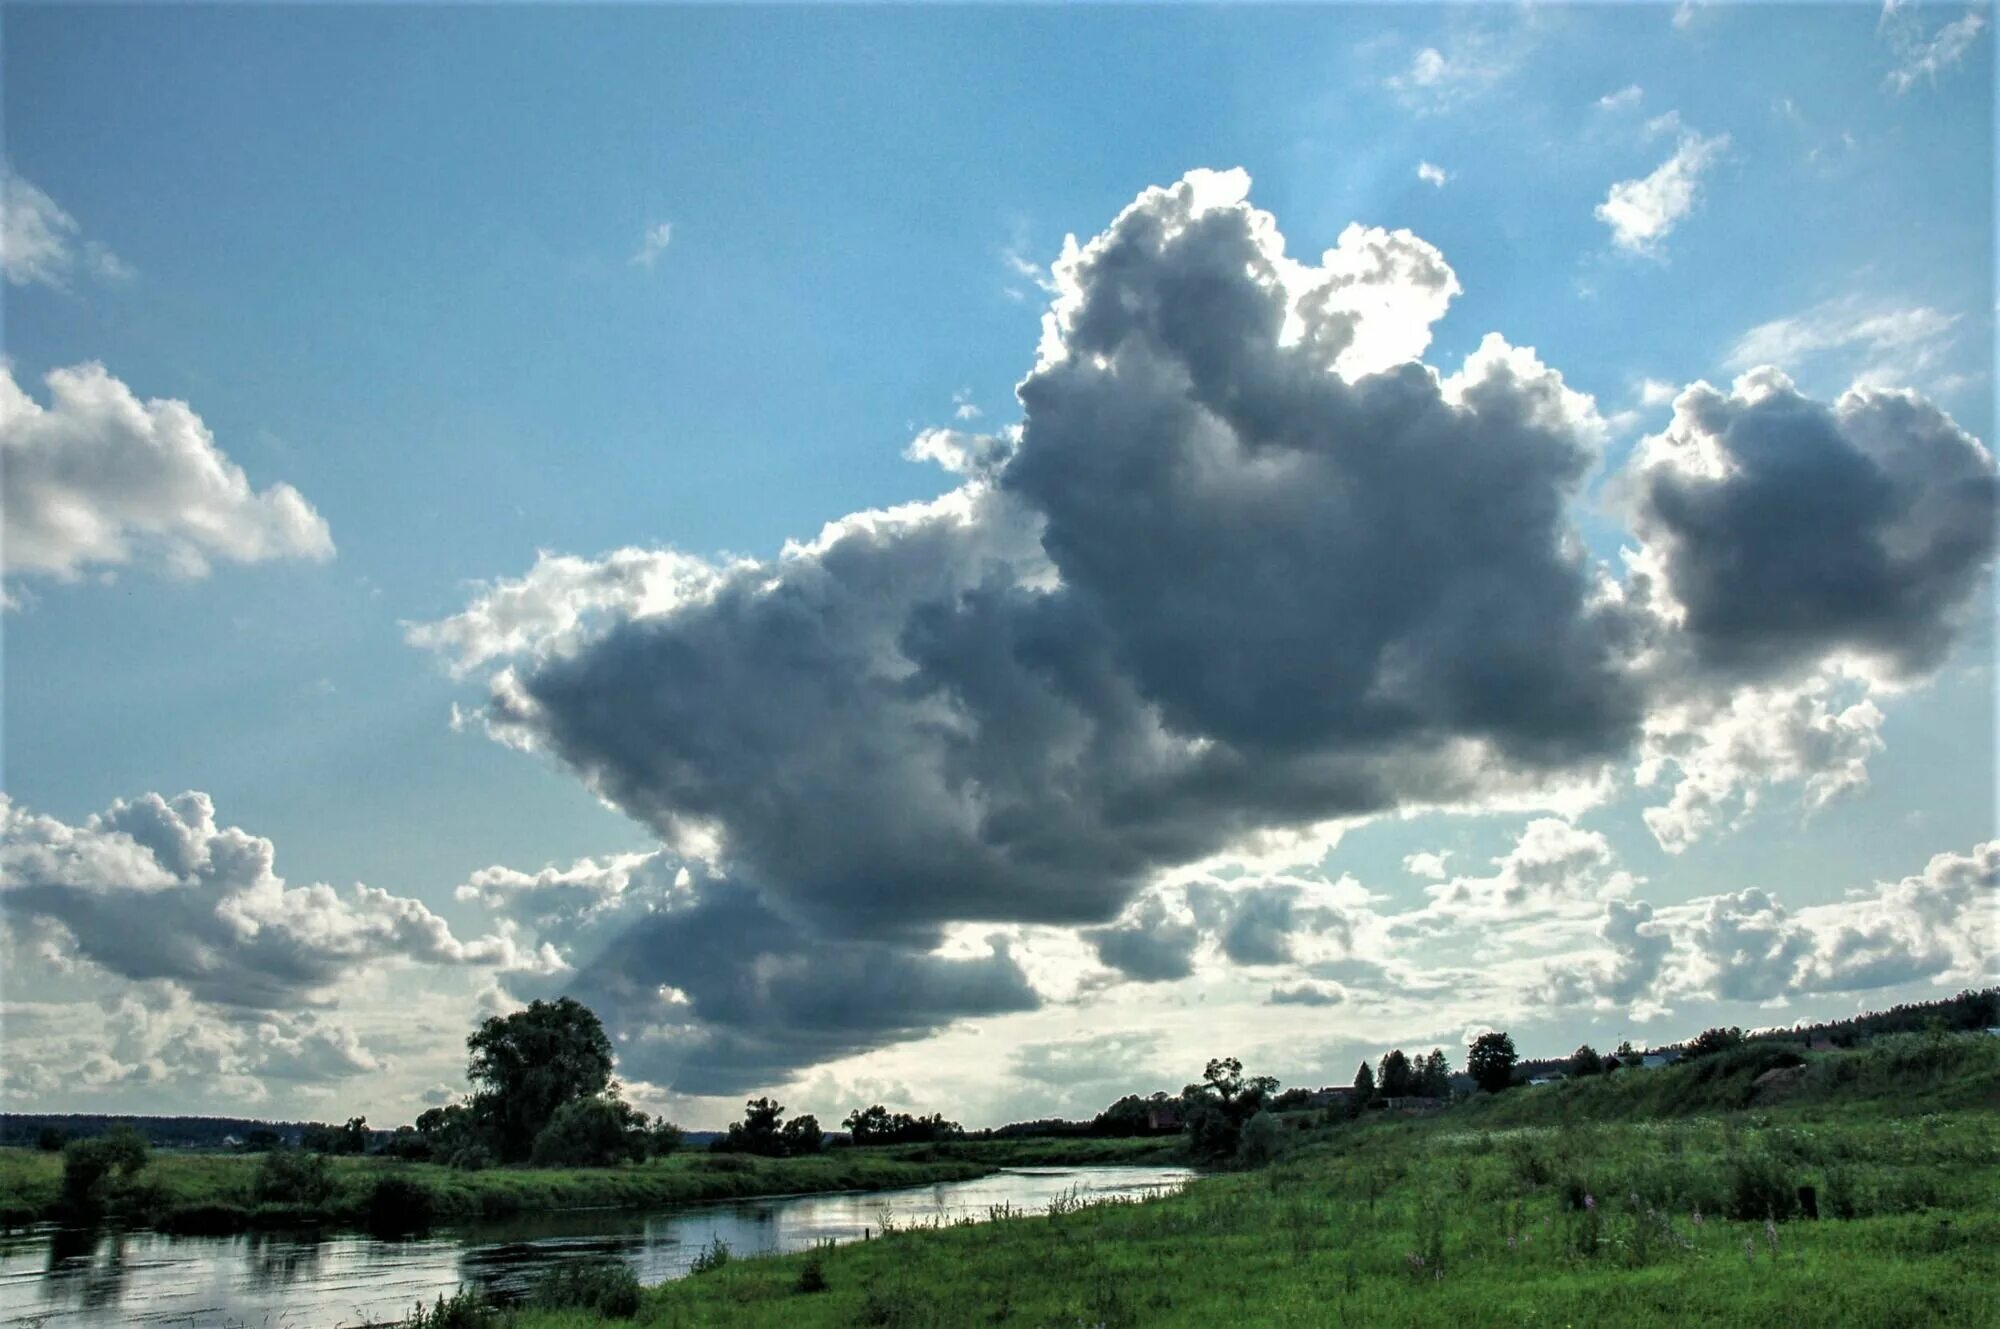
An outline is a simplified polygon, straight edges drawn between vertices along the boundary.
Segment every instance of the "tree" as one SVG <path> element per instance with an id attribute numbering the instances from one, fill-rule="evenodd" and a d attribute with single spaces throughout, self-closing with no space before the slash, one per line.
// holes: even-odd
<path id="1" fill-rule="evenodd" d="M 1263 1109 L 1267 1100 L 1275 1095 L 1279 1082 L 1271 1076 L 1243 1077 L 1240 1060 L 1232 1057 L 1209 1060 L 1201 1082 L 1186 1086 L 1182 1093 L 1182 1111 L 1192 1153 L 1211 1160 L 1229 1159 L 1236 1156 L 1244 1123 Z"/>
<path id="2" fill-rule="evenodd" d="M 54 1127 L 44 1126 L 38 1131 L 36 1149 L 45 1152 L 62 1152 L 67 1142 L 66 1137 L 62 1131 Z"/>
<path id="3" fill-rule="evenodd" d="M 1578 1078 L 1598 1075 L 1603 1072 L 1603 1061 L 1599 1054 L 1587 1043 L 1579 1047 L 1572 1056 L 1570 1062 L 1571 1075 Z"/>
<path id="4" fill-rule="evenodd" d="M 1623 1063 L 1639 1055 L 1635 1051 L 1629 1039 L 1621 1041 L 1614 1055 Z"/>
<path id="5" fill-rule="evenodd" d="M 1368 1107 L 1376 1098 L 1376 1082 L 1372 1069 L 1364 1060 L 1360 1065 L 1354 1081 L 1354 1090 L 1350 1100 L 1351 1111 L 1357 1115 Z"/>
<path id="6" fill-rule="evenodd" d="M 1261 1110 L 1251 1116 L 1244 1124 L 1240 1133 L 1236 1161 L 1240 1166 L 1253 1167 L 1269 1163 L 1282 1152 L 1284 1144 L 1284 1128 L 1272 1112 Z"/>
<path id="7" fill-rule="evenodd" d="M 1441 1048 L 1434 1048 L 1421 1063 L 1417 1071 L 1418 1093 L 1423 1096 L 1442 1099 L 1450 1096 L 1450 1069 L 1448 1059 Z"/>
<path id="8" fill-rule="evenodd" d="M 779 1123 L 786 1109 L 768 1096 L 746 1101 L 745 1120 L 730 1125 L 725 1135 L 714 1142 L 711 1148 L 717 1152 L 745 1153 L 774 1157 L 784 1156 L 785 1144 Z"/>
<path id="9" fill-rule="evenodd" d="M 1728 1050 L 1742 1044 L 1746 1039 L 1740 1027 L 1716 1028 L 1706 1030 L 1688 1043 L 1685 1049 L 1687 1057 L 1698 1057 Z"/>
<path id="10" fill-rule="evenodd" d="M 608 1095 L 570 1100 L 558 1108 L 546 1127 L 536 1137 L 530 1158 L 537 1166 L 605 1167 L 644 1159 L 649 1147 L 645 1115 L 621 1100 Z"/>
<path id="11" fill-rule="evenodd" d="M 104 1203 L 106 1183 L 114 1177 L 126 1184 L 145 1167 L 149 1157 L 149 1147 L 145 1138 L 129 1125 L 120 1125 L 101 1137 L 69 1141 L 63 1148 L 62 1202 L 65 1208 L 75 1214 L 88 1215 L 96 1212 Z"/>
<path id="12" fill-rule="evenodd" d="M 1468 1054 L 1468 1071 L 1480 1088 L 1492 1093 L 1498 1093 L 1509 1087 L 1517 1056 L 1511 1037 L 1503 1032 L 1493 1031 L 1482 1035 L 1472 1044 Z"/>
<path id="13" fill-rule="evenodd" d="M 473 1106 L 502 1161 L 517 1161 L 530 1156 L 536 1138 L 566 1102 L 600 1096 L 610 1088 L 613 1059 L 611 1045 L 596 1014 L 571 997 L 551 1002 L 535 1000 L 527 1009 L 487 1019 L 468 1039 L 468 1077 L 474 1087 Z"/>
<path id="14" fill-rule="evenodd" d="M 816 1155 L 824 1146 L 824 1133 L 812 1114 L 803 1114 L 786 1122 L 780 1134 L 786 1156 L 796 1157 Z"/>
<path id="15" fill-rule="evenodd" d="M 1379 1091 L 1385 1099 L 1411 1095 L 1415 1088 L 1415 1078 L 1408 1058 L 1402 1050 L 1396 1048 L 1382 1058 L 1377 1079 Z"/>
<path id="16" fill-rule="evenodd" d="M 682 1129 L 664 1116 L 655 1119 L 648 1131 L 648 1151 L 650 1156 L 656 1158 L 665 1157 L 679 1150 L 685 1142 L 685 1134 Z"/>

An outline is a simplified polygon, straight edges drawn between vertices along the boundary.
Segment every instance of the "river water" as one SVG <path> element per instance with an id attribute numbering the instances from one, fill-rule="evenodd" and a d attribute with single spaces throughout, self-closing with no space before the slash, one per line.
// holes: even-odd
<path id="1" fill-rule="evenodd" d="M 610 1256 L 625 1259 L 648 1285 L 684 1276 L 694 1256 L 719 1237 L 736 1256 L 800 1250 L 824 1241 L 847 1242 L 893 1226 L 989 1219 L 995 1212 L 1040 1213 L 1059 1200 L 1141 1198 L 1177 1189 L 1194 1174 L 1182 1169 L 1151 1167 L 1054 1167 L 1006 1170 L 980 1179 L 896 1190 L 756 1199 L 655 1210 L 571 1210 L 443 1229 L 417 1240 L 385 1241 L 357 1234 L 254 1234 L 231 1237 L 176 1237 L 145 1231 L 88 1233 L 45 1228 L 0 1236 L 0 1326 L 45 1326 L 49 1329 L 109 1329 L 113 1326 L 186 1326 L 190 1329 L 336 1329 L 403 1318 L 417 1300 L 429 1301 L 464 1284 L 511 1298 L 565 1259 Z"/>

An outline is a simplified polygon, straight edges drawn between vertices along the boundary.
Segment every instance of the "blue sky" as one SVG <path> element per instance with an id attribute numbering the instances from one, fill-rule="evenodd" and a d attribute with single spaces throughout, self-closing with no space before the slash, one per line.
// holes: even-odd
<path id="1" fill-rule="evenodd" d="M 766 558 L 846 514 L 940 496 L 958 481 L 901 455 L 924 428 L 998 429 L 1022 418 L 1013 387 L 1035 367 L 1051 259 L 1105 228 L 1139 193 L 1198 168 L 1245 168 L 1296 259 L 1329 250 L 1350 223 L 1410 231 L 1440 252 L 1461 285 L 1423 356 L 1448 374 L 1496 330 L 1597 400 L 1603 456 L 1573 515 L 1592 555 L 1612 566 L 1633 537 L 1605 480 L 1672 417 L 1671 387 L 1730 379 L 1773 356 L 1807 397 L 1829 402 L 1856 381 L 1916 389 L 1979 440 L 1993 440 L 1993 41 L 1984 6 L 1259 9 L 7 8 L 3 34 L 6 164 L 74 221 L 70 242 L 117 256 L 5 287 L 5 350 L 20 388 L 46 404 L 45 373 L 93 360 L 140 398 L 184 400 L 254 487 L 293 485 L 325 522 L 335 554 L 215 563 L 197 578 L 134 562 L 69 579 L 9 572 L 3 784 L 14 805 L 69 826 L 144 792 L 206 791 L 221 823 L 271 839 L 288 882 L 362 883 L 424 902 L 463 937 L 487 930 L 485 910 L 453 889 L 490 864 L 524 869 L 656 848 L 659 827 L 597 799 L 561 760 L 518 752 L 451 718 L 481 705 L 483 686 L 407 640 L 408 625 L 443 621 L 547 552 L 591 558 L 625 547 Z M 1795 772 L 1735 823 L 1668 854 L 1641 820 L 1661 792 L 1620 784 L 1574 820 L 1607 840 L 1658 907 L 1756 886 L 1810 908 L 1993 838 L 1991 614 L 1983 610 L 1921 679 L 1873 694 L 1884 717 L 1864 787 L 1808 813 Z M 1404 855 L 1452 847 L 1452 871 L 1508 853 L 1530 813 L 1387 817 L 1349 833 L 1319 866 L 1406 906 L 1422 902 Z M 271 1107 L 354 1100 L 391 1115 L 401 1094 L 451 1079 L 457 1038 L 476 1010 L 470 981 L 432 1040 L 363 1058 L 389 1070 L 367 1081 L 245 1076 Z M 1017 1048 L 1129 1033 L 1136 1075 L 1211 1055 L 1084 1006 L 995 1026 Z M 1683 156 L 1693 184 L 1650 245 L 1622 245 L 1598 208 Z M 1412 1002 L 1323 1035 L 1344 1052 L 1392 1039 L 1456 1036 L 1466 1011 Z M 818 1094 L 898 1080 L 924 1043 L 898 1039 L 827 1060 Z M 395 1042 L 382 1009 L 359 990 L 332 1002 L 366 1047 Z M 1709 1014 L 1755 1024 L 1760 1011 L 1683 995 L 1662 1035 Z M 95 994 L 163 982 L 87 963 L 64 980 Z M 109 1078 L 92 1102 L 194 1101 L 173 1079 L 149 1091 Z M 1768 1020 L 1875 1003 L 1845 991 L 1796 994 Z M 1602 1011 L 1549 1024 L 1549 1040 L 1609 1036 L 1622 1018 Z M 1029 1075 L 980 1110 L 1031 1109 L 1057 1090 Z M 1440 964 L 1489 953 L 1477 932 L 1437 942 Z M 186 1018 L 243 1022 L 195 1001 Z"/>

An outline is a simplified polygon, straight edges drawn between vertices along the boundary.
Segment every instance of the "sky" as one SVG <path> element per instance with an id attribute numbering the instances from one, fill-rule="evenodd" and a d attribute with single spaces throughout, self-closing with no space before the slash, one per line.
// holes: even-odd
<path id="1" fill-rule="evenodd" d="M 194 1112 L 401 1122 L 464 1091 L 464 1037 L 482 1017 L 569 992 L 606 1019 L 629 1096 L 694 1128 L 720 1127 L 761 1091 L 829 1123 L 870 1102 L 982 1124 L 1097 1110 L 1123 1093 L 1178 1089 L 1220 1054 L 1293 1084 L 1349 1083 L 1359 1060 L 1508 1029 L 1525 1056 L 1840 1016 L 1995 982 L 1993 36 L 1986 5 L 1261 8 L 7 7 L 1 14 L 5 840 L 0 842 L 0 1100 L 11 1110 Z"/>

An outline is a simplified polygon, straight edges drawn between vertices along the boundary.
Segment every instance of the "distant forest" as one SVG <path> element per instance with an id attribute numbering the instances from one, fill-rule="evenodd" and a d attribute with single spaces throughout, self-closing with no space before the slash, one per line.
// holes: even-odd
<path id="1" fill-rule="evenodd" d="M 50 1130 L 69 1140 L 103 1135 L 119 1124 L 135 1127 L 154 1147 L 217 1150 L 254 1143 L 297 1147 L 309 1132 L 332 1129 L 321 1123 L 294 1121 L 273 1122 L 234 1117 L 0 1113 L 0 1146 L 35 1146 Z M 1937 1023 L 1949 1031 L 2000 1028 L 2000 988 L 1964 991 L 1937 1001 L 1905 1004 L 1840 1020 L 1752 1030 L 1739 1035 L 1748 1042 L 1826 1043 L 1846 1048 L 1880 1035 L 1921 1032 Z M 1113 1128 L 1106 1112 L 1094 1121 L 1039 1120 L 966 1133 L 974 1138 L 1129 1132 Z M 1514 1069 L 1517 1080 L 1570 1065 L 1571 1057 L 1567 1055 L 1518 1061 Z M 718 1132 L 687 1131 L 686 1144 L 702 1148 L 718 1137 Z M 369 1131 L 371 1146 L 391 1137 L 392 1131 Z M 1129 1133 L 1151 1133 L 1143 1127 L 1133 1127 Z"/>

